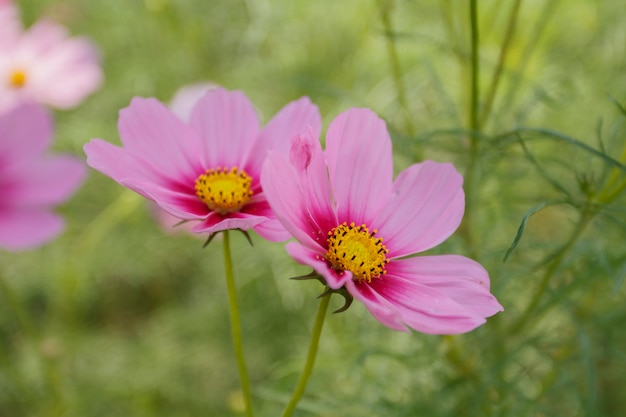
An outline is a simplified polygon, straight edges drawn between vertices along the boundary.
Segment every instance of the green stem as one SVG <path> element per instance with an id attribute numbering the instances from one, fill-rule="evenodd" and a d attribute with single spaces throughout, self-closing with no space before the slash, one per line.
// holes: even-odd
<path id="1" fill-rule="evenodd" d="M 626 187 L 626 180 L 624 177 L 624 171 L 616 167 L 612 169 L 609 177 L 605 183 L 602 190 L 599 193 L 596 199 L 599 203 L 607 204 L 613 201 Z M 622 151 L 622 154 L 619 160 L 622 164 L 626 164 L 626 142 Z M 621 178 L 621 182 L 616 187 L 615 185 Z"/>
<path id="2" fill-rule="evenodd" d="M 479 48 L 478 8 L 477 4 L 478 0 L 470 0 L 470 22 L 471 34 L 470 38 L 471 42 L 471 64 L 470 101 L 469 118 L 470 130 L 479 131 L 479 122 L 478 117 L 479 109 L 478 105 L 479 99 L 479 74 L 480 70 L 478 53 Z M 470 138 L 474 148 L 477 141 L 477 137 L 473 136 Z"/>
<path id="3" fill-rule="evenodd" d="M 299 379 L 296 387 L 289 402 L 282 413 L 282 417 L 287 417 L 291 416 L 304 393 L 308 380 L 312 373 L 318 349 L 320 337 L 322 332 L 324 322 L 330 299 L 330 294 L 323 297 L 322 296 L 313 328 L 305 365 Z"/>
<path id="4" fill-rule="evenodd" d="M 519 332 L 524 328 L 542 299 L 543 295 L 547 289 L 552 277 L 562 264 L 571 248 L 573 247 L 585 230 L 587 226 L 594 217 L 594 213 L 585 208 L 572 234 L 566 243 L 558 251 L 548 265 L 534 294 L 530 302 L 523 312 L 520 317 L 510 328 L 511 335 Z"/>
<path id="5" fill-rule="evenodd" d="M 229 230 L 223 231 L 223 246 L 225 273 L 229 304 L 229 309 L 231 325 L 231 334 L 234 351 L 238 367 L 246 414 L 249 417 L 253 417 L 252 401 L 249 380 L 242 343 L 241 328 L 236 289 L 233 270 L 232 258 L 230 248 L 230 241 Z"/>
<path id="6" fill-rule="evenodd" d="M 497 64 L 485 101 L 481 117 L 478 123 L 480 126 L 484 126 L 490 114 L 501 77 L 504 66 L 511 41 L 513 37 L 518 16 L 522 0 L 516 0 L 510 15 L 504 40 L 500 52 Z"/>
<path id="7" fill-rule="evenodd" d="M 469 141 L 469 158 L 465 180 L 466 205 L 465 212 L 465 220 L 462 232 L 467 244 L 470 256 L 476 259 L 477 255 L 477 245 L 471 228 L 474 222 L 474 211 L 475 191 L 477 179 L 478 160 L 479 154 L 478 150 L 479 142 L 479 122 L 478 118 L 479 108 L 479 74 L 480 70 L 478 53 L 479 49 L 479 44 L 477 0 L 470 0 L 471 57 L 470 68 L 470 91 L 469 124 L 470 132 Z"/>
<path id="8" fill-rule="evenodd" d="M 499 108 L 498 114 L 502 114 L 505 111 L 512 109 L 516 95 L 520 88 L 524 84 L 523 76 L 533 54 L 538 48 L 539 43 L 544 32 L 549 25 L 551 17 L 555 14 L 554 12 L 558 6 L 559 0 L 553 0 L 544 2 L 542 11 L 538 13 L 539 19 L 531 29 L 527 32 L 529 35 L 527 40 L 527 44 L 521 53 L 521 57 L 516 64 L 515 69 L 511 74 L 511 81 L 508 85 L 507 90 L 502 100 L 502 104 Z"/>
<path id="9" fill-rule="evenodd" d="M 391 11 L 393 7 L 393 0 L 379 0 L 380 8 L 381 20 L 384 28 L 386 41 L 387 51 L 397 95 L 399 103 L 401 107 L 405 121 L 405 125 L 409 136 L 415 136 L 415 128 L 406 97 L 402 71 L 400 64 L 396 47 L 393 26 L 391 19 Z"/>

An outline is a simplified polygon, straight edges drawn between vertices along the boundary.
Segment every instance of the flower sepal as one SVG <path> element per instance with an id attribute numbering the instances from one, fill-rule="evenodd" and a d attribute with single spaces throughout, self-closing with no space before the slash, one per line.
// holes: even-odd
<path id="1" fill-rule="evenodd" d="M 351 305 L 354 299 L 352 295 L 348 291 L 345 286 L 338 289 L 331 289 L 326 283 L 325 279 L 319 274 L 314 270 L 308 274 L 294 277 L 289 279 L 296 280 L 317 280 L 325 286 L 325 290 L 316 298 L 322 298 L 331 294 L 336 293 L 340 295 L 344 298 L 344 305 L 340 308 L 332 312 L 335 313 L 340 313 L 346 311 Z"/>
<path id="2" fill-rule="evenodd" d="M 202 248 L 206 248 L 219 233 L 224 232 L 224 230 L 220 230 L 222 231 L 215 232 L 209 235 L 202 247 Z M 232 230 L 241 232 L 243 234 L 247 241 L 250 245 L 252 247 L 254 246 L 250 236 L 247 230 L 239 229 L 230 229 Z M 182 220 L 184 221 L 178 223 L 177 225 L 178 225 L 183 223 L 187 221 Z"/>

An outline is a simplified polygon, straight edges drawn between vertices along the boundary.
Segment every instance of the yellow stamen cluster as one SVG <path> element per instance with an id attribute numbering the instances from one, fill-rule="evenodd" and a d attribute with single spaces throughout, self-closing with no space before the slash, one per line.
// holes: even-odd
<path id="1" fill-rule="evenodd" d="M 198 177 L 195 182 L 195 186 L 196 194 L 210 209 L 222 214 L 239 211 L 244 205 L 248 203 L 253 194 L 251 187 L 252 179 L 244 171 L 234 167 L 229 169 L 219 167 L 216 169 L 209 169 Z"/>
<path id="2" fill-rule="evenodd" d="M 26 74 L 24 71 L 20 70 L 15 70 L 15 71 L 11 73 L 9 80 L 9 86 L 18 89 L 23 87 L 26 83 L 27 79 Z"/>
<path id="3" fill-rule="evenodd" d="M 383 243 L 383 239 L 374 237 L 378 230 L 369 231 L 365 224 L 358 226 L 353 222 L 348 225 L 346 221 L 328 232 L 328 249 L 325 256 L 335 270 L 342 271 L 348 270 L 352 272 L 354 281 L 365 281 L 370 282 L 372 278 L 378 277 L 386 273 L 385 266 L 389 261 L 386 257 L 388 250 Z"/>

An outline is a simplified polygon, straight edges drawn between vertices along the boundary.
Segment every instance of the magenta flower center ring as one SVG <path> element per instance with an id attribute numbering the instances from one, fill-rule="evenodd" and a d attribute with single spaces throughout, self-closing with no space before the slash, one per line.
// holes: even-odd
<path id="1" fill-rule="evenodd" d="M 225 214 L 238 211 L 248 202 L 253 194 L 251 187 L 252 179 L 243 170 L 239 170 L 237 167 L 227 168 L 222 168 L 218 167 L 217 169 L 209 169 L 203 174 L 198 177 L 195 182 L 195 188 L 197 196 L 212 210 L 221 214 Z"/>
<path id="2" fill-rule="evenodd" d="M 20 70 L 16 70 L 11 73 L 11 74 L 9 78 L 9 85 L 14 88 L 18 89 L 23 87 L 26 83 L 26 75 L 24 71 Z"/>
<path id="3" fill-rule="evenodd" d="M 389 261 L 385 255 L 389 252 L 383 243 L 383 239 L 374 237 L 378 230 L 370 231 L 365 224 L 358 226 L 353 222 L 348 225 L 346 221 L 328 232 L 328 248 L 325 257 L 334 269 L 338 271 L 344 271 L 348 270 L 352 272 L 354 280 L 360 282 L 365 281 L 370 282 L 372 278 L 376 278 L 386 273 L 385 266 Z"/>

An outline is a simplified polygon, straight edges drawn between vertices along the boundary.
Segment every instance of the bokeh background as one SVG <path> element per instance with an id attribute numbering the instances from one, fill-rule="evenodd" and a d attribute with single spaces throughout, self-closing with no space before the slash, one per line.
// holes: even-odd
<path id="1" fill-rule="evenodd" d="M 287 102 L 307 94 L 320 108 L 326 127 L 335 115 L 350 107 L 370 107 L 387 120 L 394 142 L 396 172 L 423 159 L 453 162 L 466 176 L 469 209 L 460 231 L 432 253 L 458 253 L 478 259 L 491 273 L 492 290 L 506 310 L 473 332 L 455 337 L 393 332 L 376 322 L 358 302 L 347 311 L 327 318 L 315 372 L 296 416 L 626 416 L 626 289 L 626 201 L 623 188 L 610 195 L 607 186 L 626 181 L 608 158 L 626 163 L 625 115 L 618 104 L 626 105 L 626 4 L 622 1 L 478 0 L 479 56 L 478 122 L 472 124 L 470 9 L 468 1 L 348 0 L 291 1 L 287 0 L 19 0 L 26 25 L 44 16 L 68 26 L 73 34 L 89 36 L 101 49 L 106 80 L 102 89 L 73 111 L 56 112 L 56 150 L 83 156 L 82 145 L 95 136 L 118 144 L 117 113 L 135 96 L 153 96 L 167 103 L 181 86 L 205 81 L 246 92 L 265 122 Z M 25 329 L 7 300 L 0 300 L 0 416 L 235 416 L 243 414 L 236 369 L 231 347 L 220 238 L 203 249 L 203 238 L 160 226 L 149 203 L 93 170 L 80 192 L 60 209 L 68 221 L 66 233 L 42 248 L 19 254 L 0 253 L 1 273 L 30 317 L 31 327 Z M 316 281 L 294 282 L 287 278 L 309 272 L 289 259 L 282 246 L 252 236 L 253 248 L 238 233 L 232 238 L 246 350 L 258 416 L 278 416 L 300 372 L 321 287 Z M 330 308 L 343 304 L 338 296 Z"/>

